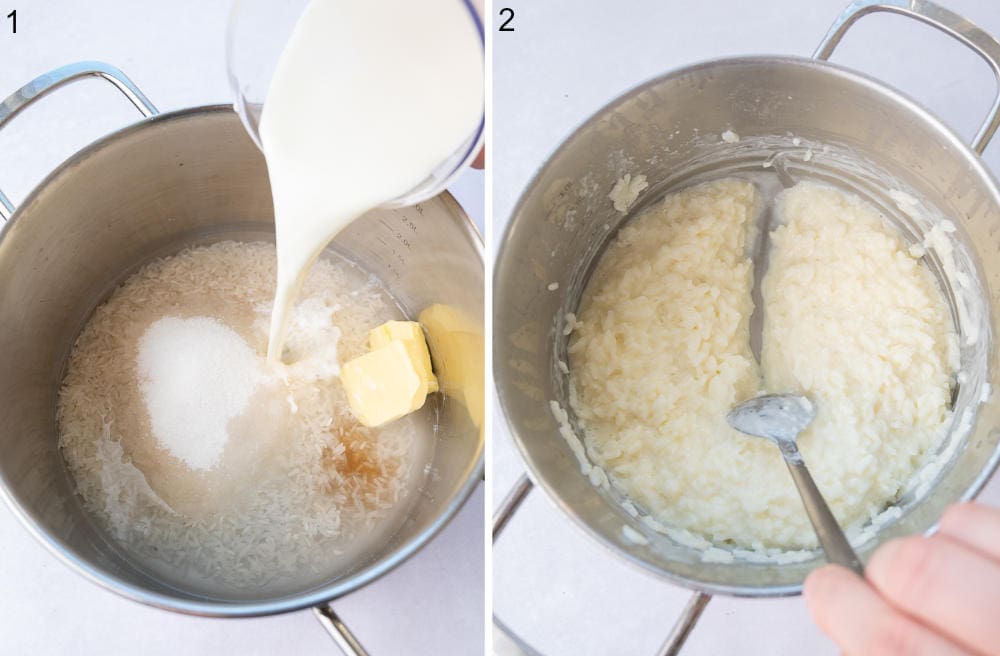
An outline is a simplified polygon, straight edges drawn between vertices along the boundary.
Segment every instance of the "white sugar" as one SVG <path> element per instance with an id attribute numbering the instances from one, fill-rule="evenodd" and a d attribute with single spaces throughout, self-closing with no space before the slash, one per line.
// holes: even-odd
<path id="1" fill-rule="evenodd" d="M 262 379 L 261 359 L 238 333 L 213 319 L 204 317 L 187 318 L 165 317 L 155 322 L 148 328 L 139 342 L 138 371 L 153 433 L 162 447 L 193 469 L 209 470 L 219 461 L 228 440 L 227 423 L 245 411 L 251 396 Z"/>

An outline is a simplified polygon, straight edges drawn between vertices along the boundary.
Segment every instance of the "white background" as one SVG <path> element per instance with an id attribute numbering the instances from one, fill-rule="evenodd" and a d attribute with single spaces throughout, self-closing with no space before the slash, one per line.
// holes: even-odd
<path id="1" fill-rule="evenodd" d="M 0 652 L 6 654 L 166 654 L 332 654 L 338 650 L 308 611 L 271 618 L 224 620 L 187 617 L 137 605 L 89 583 L 58 562 L 30 537 L 5 507 L 0 508 Z M 45 0 L 0 0 L 0 100 L 40 73 L 84 58 L 102 60 L 122 68 L 162 111 L 198 105 L 230 102 L 224 62 L 223 36 L 230 3 L 226 0 L 154 2 Z M 483 492 L 481 485 L 454 521 L 425 550 L 386 577 L 336 603 L 334 607 L 373 655 L 481 653 L 483 638 L 484 599 Z M 106 83 L 92 79 L 69 86 L 34 105 L 0 133 L 0 187 L 16 202 L 66 157 L 93 140 L 139 118 L 130 105 Z M 483 229 L 483 174 L 470 171 L 452 190 Z M 11 36 L 5 14 L 16 8 L 19 33 Z"/>
<path id="2" fill-rule="evenodd" d="M 514 203 L 533 173 L 569 132 L 604 104 L 644 80 L 689 63 L 740 54 L 810 54 L 848 0 L 723 0 L 533 1 L 504 0 L 515 12 L 515 33 L 494 33 L 494 233 L 498 241 Z M 654 654 L 690 593 L 629 566 L 584 535 L 537 489 L 497 542 L 494 557 L 495 612 L 540 651 L 551 656 L 577 654 Z M 974 134 L 996 90 L 992 74 L 979 58 L 934 30 L 897 16 L 878 15 L 864 18 L 847 36 L 832 60 L 874 75 L 920 100 L 964 136 Z M 741 654 L 762 655 L 834 654 L 837 650 L 812 626 L 802 600 L 798 597 L 779 600 L 740 600 L 721 598 L 712 600 L 684 650 L 685 656 Z M 498 503 L 523 469 L 513 448 L 502 416 L 494 417 L 494 504 Z M 1000 5 L 994 0 L 941 0 L 944 4 L 1000 37 Z M 996 478 L 980 498 L 994 504 L 1000 503 L 1000 485 Z M 1000 143 L 988 150 L 986 158 L 994 172 L 1000 171 Z"/>

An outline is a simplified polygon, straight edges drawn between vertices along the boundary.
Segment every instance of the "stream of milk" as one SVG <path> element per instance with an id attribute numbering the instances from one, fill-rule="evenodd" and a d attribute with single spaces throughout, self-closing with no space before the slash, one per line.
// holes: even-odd
<path id="1" fill-rule="evenodd" d="M 269 335 L 268 361 L 280 362 L 290 311 L 310 266 L 329 242 L 355 218 L 414 189 L 465 143 L 481 121 L 484 105 L 483 43 L 469 7 L 460 0 L 378 0 L 312 0 L 299 20 L 277 66 L 265 100 L 260 125 L 260 134 L 269 172 L 275 209 L 278 273 Z"/>

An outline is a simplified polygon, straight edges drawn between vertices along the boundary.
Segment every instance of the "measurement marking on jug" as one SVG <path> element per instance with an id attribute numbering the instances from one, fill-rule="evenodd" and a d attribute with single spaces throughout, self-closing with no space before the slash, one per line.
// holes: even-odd
<path id="1" fill-rule="evenodd" d="M 417 232 L 417 225 L 411 220 L 405 216 L 401 216 L 400 219 L 404 226 L 408 227 L 415 235 Z"/>
<path id="2" fill-rule="evenodd" d="M 379 221 L 396 239 L 402 245 L 409 251 L 411 248 L 411 244 L 409 238 L 393 226 L 388 223 L 383 219 L 379 219 Z"/>
<path id="3" fill-rule="evenodd" d="M 13 10 L 5 16 L 11 21 L 11 33 L 16 35 L 17 31 L 17 10 Z"/>
<path id="4" fill-rule="evenodd" d="M 399 271 L 392 263 L 388 261 L 377 251 L 369 249 L 369 252 L 380 262 L 385 266 L 387 271 L 396 279 L 400 279 L 401 275 Z"/>

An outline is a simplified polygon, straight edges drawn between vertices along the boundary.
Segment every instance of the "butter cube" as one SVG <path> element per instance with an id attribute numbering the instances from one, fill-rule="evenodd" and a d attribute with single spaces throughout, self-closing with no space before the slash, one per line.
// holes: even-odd
<path id="1" fill-rule="evenodd" d="M 386 344 L 394 339 L 407 340 L 424 341 L 424 336 L 422 330 L 418 322 L 408 321 L 388 321 L 378 327 L 371 330 L 369 334 L 369 350 L 374 350 Z"/>
<path id="2" fill-rule="evenodd" d="M 484 426 L 485 401 L 484 386 L 485 353 L 484 338 L 480 327 L 467 316 L 456 308 L 441 304 L 434 304 L 424 309 L 419 316 L 420 322 L 426 328 L 430 347 L 433 354 L 444 393 L 459 401 L 467 410 L 473 422 L 482 430 Z"/>
<path id="3" fill-rule="evenodd" d="M 394 340 L 403 341 L 417 370 L 426 382 L 426 393 L 432 393 L 438 391 L 438 383 L 432 369 L 430 356 L 422 328 L 419 323 L 410 321 L 389 321 L 370 331 L 369 336 L 369 349 L 373 351 L 384 346 Z"/>
<path id="4" fill-rule="evenodd" d="M 340 378 L 352 410 L 359 421 L 365 426 L 376 427 L 395 420 L 417 410 L 424 404 L 427 394 L 427 380 L 420 367 L 415 361 L 403 340 L 394 340 L 346 363 L 341 368 Z"/>

